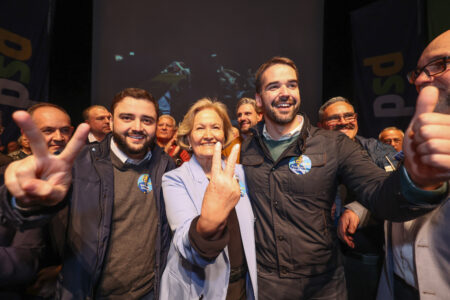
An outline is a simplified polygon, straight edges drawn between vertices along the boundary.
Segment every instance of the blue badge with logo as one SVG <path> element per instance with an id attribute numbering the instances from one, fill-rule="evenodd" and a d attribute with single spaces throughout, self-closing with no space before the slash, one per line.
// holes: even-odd
<path id="1" fill-rule="evenodd" d="M 240 197 L 241 197 L 245 196 L 246 192 L 245 185 L 243 181 L 242 181 L 237 178 L 238 184 L 239 182 L 240 190 Z"/>
<path id="2" fill-rule="evenodd" d="M 152 191 L 152 183 L 149 174 L 142 174 L 139 178 L 137 183 L 138 187 L 142 192 L 146 194 Z"/>
<path id="3" fill-rule="evenodd" d="M 296 174 L 304 174 L 308 173 L 311 169 L 311 160 L 308 156 L 304 155 L 300 155 L 302 156 L 291 158 L 289 162 L 289 167 L 292 172 Z"/>

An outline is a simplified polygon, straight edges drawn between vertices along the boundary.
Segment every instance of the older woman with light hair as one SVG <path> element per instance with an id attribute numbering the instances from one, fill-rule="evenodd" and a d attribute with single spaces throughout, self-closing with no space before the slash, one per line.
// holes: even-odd
<path id="1" fill-rule="evenodd" d="M 235 147 L 226 163 L 221 157 L 221 149 L 233 139 L 230 119 L 223 103 L 204 98 L 197 101 L 188 111 L 179 127 L 177 140 L 180 146 L 190 150 L 193 154 L 192 159 L 176 169 L 163 175 L 162 183 L 168 221 L 173 233 L 173 238 L 169 252 L 166 268 L 162 277 L 160 298 L 166 299 L 257 299 L 255 244 L 254 239 L 254 219 L 248 195 L 242 166 L 235 163 L 240 146 Z"/>

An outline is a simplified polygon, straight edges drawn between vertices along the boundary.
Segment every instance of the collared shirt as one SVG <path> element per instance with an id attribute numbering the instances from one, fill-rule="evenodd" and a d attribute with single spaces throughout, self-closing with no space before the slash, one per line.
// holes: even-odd
<path id="1" fill-rule="evenodd" d="M 91 133 L 93 132 L 89 132 L 88 137 L 89 144 L 90 143 L 99 142 L 101 141 L 98 141 L 96 137 Z"/>
<path id="2" fill-rule="evenodd" d="M 418 287 L 415 274 L 416 274 L 415 260 L 414 259 L 415 255 L 414 251 L 416 236 L 423 223 L 423 218 L 417 219 L 401 223 L 392 222 L 392 245 L 394 260 L 394 273 L 403 279 L 411 286 L 418 289 Z"/>
<path id="3" fill-rule="evenodd" d="M 150 150 L 147 153 L 144 158 L 143 158 L 139 160 L 130 158 L 124 153 L 119 149 L 115 141 L 114 142 L 114 138 L 112 138 L 112 142 L 110 144 L 111 151 L 117 156 L 122 163 L 125 163 L 137 165 L 141 164 L 143 161 L 147 161 L 151 159 L 152 154 Z"/>
<path id="4" fill-rule="evenodd" d="M 282 136 L 278 139 L 276 139 L 270 136 L 270 135 L 266 128 L 266 124 L 264 124 L 263 131 L 262 133 L 265 139 L 266 138 L 267 140 L 282 141 L 287 140 L 291 138 L 300 134 L 304 121 L 304 119 L 299 115 L 295 116 L 298 118 L 299 118 L 300 124 L 295 128 L 293 130 Z"/>

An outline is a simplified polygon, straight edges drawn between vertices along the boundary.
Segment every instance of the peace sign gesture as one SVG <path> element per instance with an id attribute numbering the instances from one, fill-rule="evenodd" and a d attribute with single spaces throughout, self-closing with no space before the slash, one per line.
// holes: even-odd
<path id="1" fill-rule="evenodd" d="M 434 112 L 439 96 L 439 90 L 433 86 L 426 86 L 420 92 L 417 100 L 416 111 L 406 132 L 403 149 L 405 156 L 405 160 L 404 164 L 411 178 L 418 187 L 428 189 L 432 189 L 440 185 L 441 183 L 450 179 L 450 115 L 448 114 Z"/>
<path id="2" fill-rule="evenodd" d="M 61 154 L 57 156 L 49 153 L 46 143 L 42 134 L 27 112 L 23 111 L 18 111 L 13 114 L 13 119 L 22 130 L 24 134 L 28 137 L 33 154 L 27 158 L 11 163 L 6 170 L 5 175 L 5 184 L 12 195 L 21 207 L 42 206 L 51 206 L 55 205 L 63 200 L 71 184 L 72 179 L 71 172 L 73 163 L 77 155 L 85 143 L 89 130 L 88 124 L 81 124 Z"/>
<path id="3" fill-rule="evenodd" d="M 234 176 L 236 162 L 240 146 L 235 144 L 228 159 L 224 170 L 222 169 L 221 154 L 222 147 L 219 141 L 215 146 L 212 161 L 210 182 L 206 190 L 203 200 L 200 218 L 197 223 L 197 231 L 205 238 L 212 236 L 225 228 L 226 222 L 229 214 L 239 201 L 240 197 L 240 188 L 238 183 Z"/>

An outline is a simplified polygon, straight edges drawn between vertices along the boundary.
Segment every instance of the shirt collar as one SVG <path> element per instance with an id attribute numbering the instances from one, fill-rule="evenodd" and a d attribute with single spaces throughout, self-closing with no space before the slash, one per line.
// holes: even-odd
<path id="1" fill-rule="evenodd" d="M 113 137 L 110 144 L 111 151 L 118 157 L 121 162 L 125 164 L 125 163 L 129 164 L 138 165 L 142 163 L 143 161 L 147 161 L 151 159 L 153 153 L 149 150 L 145 156 L 144 158 L 139 160 L 130 158 L 123 152 L 119 149 Z"/>
<path id="2" fill-rule="evenodd" d="M 88 139 L 89 143 L 98 142 L 99 142 L 96 138 L 92 133 L 93 132 L 89 132 L 88 137 Z"/>
<path id="3" fill-rule="evenodd" d="M 276 139 L 272 138 L 266 128 L 266 124 L 264 124 L 263 131 L 262 133 L 265 139 L 266 138 L 268 140 L 278 141 L 282 141 L 287 140 L 295 136 L 298 136 L 300 133 L 304 123 L 304 118 L 299 115 L 295 116 L 298 118 L 300 118 L 300 124 L 295 128 L 291 131 L 282 136 L 278 139 Z"/>

